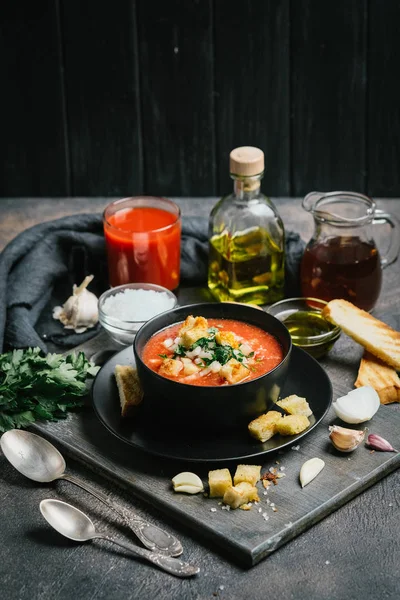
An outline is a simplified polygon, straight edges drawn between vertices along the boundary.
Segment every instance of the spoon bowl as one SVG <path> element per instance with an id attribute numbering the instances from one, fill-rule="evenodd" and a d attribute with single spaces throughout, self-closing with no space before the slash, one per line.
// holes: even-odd
<path id="1" fill-rule="evenodd" d="M 87 515 L 75 507 L 71 505 L 61 501 L 53 499 L 46 499 L 41 501 L 40 506 L 40 510 L 43 516 L 50 525 L 57 531 L 64 536 L 72 540 L 79 542 L 84 542 L 98 538 L 118 545 L 138 557 L 144 559 L 169 573 L 178 577 L 190 577 L 199 573 L 199 568 L 176 558 L 134 546 L 120 539 L 113 538 L 105 534 L 97 532 L 93 523 Z"/>
<path id="2" fill-rule="evenodd" d="M 26 477 L 37 482 L 51 482 L 62 477 L 66 468 L 65 460 L 58 450 L 48 441 L 41 437 L 29 432 L 21 430 L 10 430 L 3 434 L 0 441 L 1 448 L 8 461 L 22 474 Z"/>
<path id="3" fill-rule="evenodd" d="M 0 445 L 3 452 L 8 461 L 24 476 L 36 482 L 45 483 L 54 481 L 58 479 L 66 480 L 85 490 L 122 517 L 127 525 L 148 549 L 155 550 L 168 556 L 179 556 L 183 550 L 181 543 L 176 537 L 136 515 L 132 511 L 122 507 L 108 498 L 100 492 L 74 476 L 65 473 L 66 465 L 64 458 L 52 444 L 43 438 L 28 431 L 14 429 L 8 431 L 1 436 Z"/>
<path id="4" fill-rule="evenodd" d="M 88 541 L 96 537 L 95 526 L 89 517 L 84 513 L 75 507 L 62 501 L 45 499 L 40 504 L 40 510 L 43 516 L 52 527 L 62 535 L 74 541 L 81 542 Z"/>

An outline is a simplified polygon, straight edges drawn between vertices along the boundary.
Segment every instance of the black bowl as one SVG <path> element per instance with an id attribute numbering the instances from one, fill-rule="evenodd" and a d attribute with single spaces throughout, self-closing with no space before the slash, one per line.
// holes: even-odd
<path id="1" fill-rule="evenodd" d="M 201 303 L 172 309 L 157 316 L 145 323 L 137 333 L 133 346 L 138 373 L 144 393 L 143 410 L 151 421 L 164 424 L 170 428 L 179 429 L 184 427 L 186 432 L 195 429 L 203 428 L 223 431 L 223 428 L 242 427 L 261 414 L 272 408 L 278 398 L 287 374 L 292 346 L 291 337 L 286 327 L 277 318 L 260 310 L 246 306 L 227 303 Z M 141 358 L 146 343 L 154 334 L 174 324 L 184 321 L 188 315 L 210 318 L 233 319 L 253 325 L 273 335 L 279 342 L 283 351 L 283 359 L 274 369 L 255 379 L 232 385 L 216 386 L 198 386 L 181 383 L 162 377 L 145 365 Z"/>

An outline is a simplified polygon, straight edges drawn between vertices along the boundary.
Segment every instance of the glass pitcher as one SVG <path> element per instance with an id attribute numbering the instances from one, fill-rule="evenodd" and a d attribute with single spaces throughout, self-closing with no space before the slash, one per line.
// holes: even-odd
<path id="1" fill-rule="evenodd" d="M 382 280 L 382 270 L 397 259 L 400 248 L 400 228 L 397 219 L 388 213 L 376 208 L 375 202 L 365 195 L 352 192 L 339 191 L 330 193 L 311 192 L 305 197 L 301 206 L 313 215 L 315 227 L 313 236 L 307 245 L 302 259 L 300 276 L 303 296 L 320 298 L 328 301 L 335 298 L 342 298 L 367 311 L 373 308 L 379 296 Z M 378 225 L 389 224 L 390 232 L 386 253 L 381 256 L 374 240 L 373 233 Z"/>

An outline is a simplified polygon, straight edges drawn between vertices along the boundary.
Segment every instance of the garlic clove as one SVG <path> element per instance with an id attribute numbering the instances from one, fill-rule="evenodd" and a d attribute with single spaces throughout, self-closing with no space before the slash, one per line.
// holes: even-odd
<path id="1" fill-rule="evenodd" d="M 303 489 L 308 483 L 309 483 L 321 472 L 325 465 L 325 462 L 321 459 L 316 457 L 308 460 L 302 466 L 300 470 L 300 482 Z"/>
<path id="2" fill-rule="evenodd" d="M 182 492 L 186 493 L 195 494 L 204 491 L 204 487 L 202 482 L 200 478 L 194 473 L 190 472 L 183 472 L 176 475 L 172 480 L 173 487 L 175 492 Z"/>
<path id="3" fill-rule="evenodd" d="M 351 391 L 346 395 L 338 398 L 332 405 L 337 416 L 343 421 L 350 424 L 355 424 L 362 423 L 371 419 L 380 407 L 380 401 L 379 396 L 375 390 L 370 386 L 363 386 Z"/>
<path id="4" fill-rule="evenodd" d="M 203 489 L 205 488 L 193 485 L 185 484 L 185 485 L 174 486 L 174 491 L 178 493 L 181 493 L 196 494 L 205 490 Z"/>
<path id="5" fill-rule="evenodd" d="M 386 452 L 397 452 L 397 450 L 386 440 L 380 436 L 375 434 L 369 434 L 367 441 L 367 445 L 375 450 Z"/>
<path id="6" fill-rule="evenodd" d="M 361 443 L 364 439 L 365 435 L 365 431 L 355 430 L 350 429 L 341 427 L 341 426 L 334 425 L 329 427 L 330 434 L 329 436 L 332 443 L 334 447 L 338 450 L 342 452 L 351 452 L 357 448 Z"/>

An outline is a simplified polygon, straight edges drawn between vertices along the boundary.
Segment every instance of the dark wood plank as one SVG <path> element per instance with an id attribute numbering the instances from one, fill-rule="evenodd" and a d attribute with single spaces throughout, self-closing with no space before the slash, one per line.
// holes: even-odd
<path id="1" fill-rule="evenodd" d="M 135 2 L 124 0 L 111 4 L 89 0 L 83 3 L 78 0 L 62 0 L 62 20 L 66 76 L 66 90 L 72 177 L 72 195 L 101 195 L 105 196 L 132 195 L 142 192 L 142 166 L 138 77 L 137 72 L 137 51 L 135 21 Z"/>
<path id="2" fill-rule="evenodd" d="M 330 0 L 323 2 L 316 0 L 296 0 L 291 4 L 292 106 L 293 123 L 292 128 L 292 157 L 293 195 L 303 195 L 312 190 L 352 189 L 361 192 L 366 190 L 366 175 L 365 171 L 366 153 L 365 123 L 366 117 L 366 2 L 362 0 Z"/>
<path id="3" fill-rule="evenodd" d="M 148 194 L 198 196 L 213 194 L 215 181 L 214 142 L 212 43 L 212 23 L 211 0 L 177 0 L 173 3 L 160 0 L 138 0 L 138 18 L 141 78 L 141 93 L 143 124 L 143 143 L 145 162 L 145 189 Z"/>
<path id="4" fill-rule="evenodd" d="M 0 196 L 64 196 L 69 194 L 68 181 L 68 169 L 65 148 L 66 142 L 65 138 L 57 15 L 57 2 L 49 0 L 38 0 L 34 2 L 26 0 L 0 2 L 0 71 L 2 75 L 2 90 L 0 98 L 1 117 L 0 170 Z"/>
<path id="5" fill-rule="evenodd" d="M 215 66 L 218 193 L 224 194 L 230 191 L 232 184 L 229 178 L 229 152 L 235 147 L 245 145 L 259 146 L 264 152 L 266 168 L 263 190 L 268 194 L 285 195 L 290 193 L 289 112 L 289 0 L 275 1 L 255 0 L 240 3 L 240 10 L 234 9 L 230 0 L 216 0 L 215 5 Z"/>
<path id="6" fill-rule="evenodd" d="M 400 39 L 399 35 L 400 7 L 398 0 L 386 0 L 382 3 L 377 0 L 370 0 L 369 29 L 368 89 L 369 93 L 368 128 L 368 190 L 371 195 L 395 196 L 400 194 L 400 107 L 399 103 L 400 91 L 399 71 L 400 67 Z"/>

